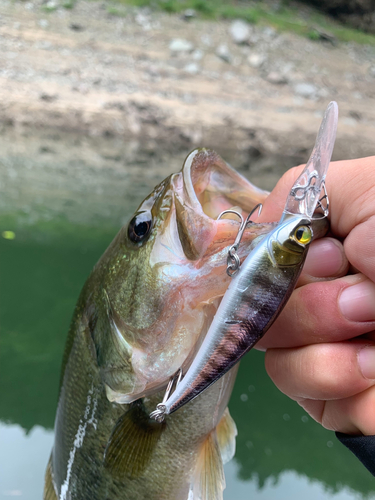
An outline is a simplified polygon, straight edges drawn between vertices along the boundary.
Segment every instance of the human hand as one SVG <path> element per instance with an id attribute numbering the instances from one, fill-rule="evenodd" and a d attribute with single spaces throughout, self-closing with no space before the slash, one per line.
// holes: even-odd
<path id="1" fill-rule="evenodd" d="M 349 434 L 375 435 L 375 429 L 375 157 L 331 163 L 326 180 L 326 185 L 330 201 L 330 221 L 333 238 L 324 238 L 312 243 L 298 284 L 283 312 L 256 347 L 267 350 L 265 360 L 267 372 L 280 390 L 296 401 L 317 421 L 327 428 Z M 259 221 L 279 220 L 288 193 L 303 166 L 290 170 L 284 175 L 266 201 Z"/>

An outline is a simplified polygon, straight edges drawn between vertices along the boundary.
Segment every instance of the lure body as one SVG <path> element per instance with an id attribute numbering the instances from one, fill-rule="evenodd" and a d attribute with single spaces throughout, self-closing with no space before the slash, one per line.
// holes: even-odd
<path id="1" fill-rule="evenodd" d="M 233 278 L 222 300 L 204 340 L 184 377 L 176 385 L 175 391 L 165 397 L 151 416 L 159 421 L 163 421 L 165 415 L 175 411 L 197 396 L 234 366 L 245 353 L 249 351 L 266 332 L 281 312 L 294 289 L 302 269 L 313 234 L 313 224 L 316 238 L 323 235 L 327 226 L 325 218 L 314 221 L 313 214 L 318 204 L 333 148 L 337 124 L 337 103 L 330 103 L 319 131 L 316 143 L 309 161 L 290 191 L 280 222 L 267 236 L 260 237 L 253 242 L 253 248 Z"/>
<path id="2" fill-rule="evenodd" d="M 301 251 L 291 252 L 283 248 L 283 242 L 278 238 L 285 232 L 293 231 L 300 226 L 311 222 L 300 217 L 290 217 L 259 242 L 246 258 L 237 274 L 235 274 L 224 296 L 205 339 L 185 376 L 169 399 L 164 404 L 166 413 L 172 413 L 202 392 L 236 364 L 243 355 L 250 350 L 265 333 L 280 313 L 295 287 L 307 254 L 307 247 L 299 247 Z"/>

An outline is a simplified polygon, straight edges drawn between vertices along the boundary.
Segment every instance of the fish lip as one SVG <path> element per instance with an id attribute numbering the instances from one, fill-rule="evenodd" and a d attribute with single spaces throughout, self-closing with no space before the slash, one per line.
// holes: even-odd
<path id="1" fill-rule="evenodd" d="M 261 189 L 254 185 L 228 164 L 213 150 L 203 148 L 199 148 L 192 151 L 186 158 L 182 170 L 182 184 L 184 195 L 184 201 L 188 201 L 191 208 L 197 211 L 199 215 L 211 220 L 217 220 L 217 216 L 223 211 L 218 212 L 216 217 L 212 217 L 207 215 L 197 195 L 196 188 L 196 183 L 201 176 L 207 175 L 206 187 L 201 191 L 204 192 L 209 185 L 215 186 L 220 194 L 224 196 L 230 194 L 230 187 L 236 186 L 241 188 L 242 201 L 247 198 L 251 200 L 250 206 L 244 209 L 249 211 L 269 194 L 269 192 Z M 226 182 L 220 183 L 220 188 L 217 188 L 218 180 Z M 230 208 L 229 200 L 226 208 Z M 196 181 L 192 178 L 197 175 Z"/>
<path id="2" fill-rule="evenodd" d="M 198 199 L 193 183 L 192 176 L 192 168 L 193 162 L 200 150 L 196 149 L 191 152 L 187 157 L 184 163 L 182 171 L 183 183 L 183 188 L 187 195 L 193 209 L 197 210 L 202 215 L 205 217 L 208 217 L 204 212 L 201 204 Z"/>

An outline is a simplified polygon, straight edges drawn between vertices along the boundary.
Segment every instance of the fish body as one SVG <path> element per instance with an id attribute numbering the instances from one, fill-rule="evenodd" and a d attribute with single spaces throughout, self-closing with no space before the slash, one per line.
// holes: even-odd
<path id="1" fill-rule="evenodd" d="M 313 215 L 318 204 L 321 192 L 325 185 L 325 177 L 331 157 L 336 134 L 338 112 L 336 103 L 332 102 L 328 107 L 322 122 L 312 154 L 302 173 L 291 188 L 281 219 L 275 228 L 266 236 L 261 236 L 254 241 L 252 249 L 226 291 L 211 325 L 200 348 L 182 380 L 177 382 L 175 391 L 161 402 L 151 416 L 162 423 L 164 416 L 172 413 L 192 400 L 209 387 L 229 370 L 259 341 L 281 312 L 295 287 L 315 231 L 315 237 L 322 237 L 328 228 L 326 216 L 314 220 Z"/>
<path id="2" fill-rule="evenodd" d="M 149 414 L 161 397 L 170 378 L 178 368 L 189 366 L 205 336 L 230 279 L 225 273 L 227 249 L 238 233 L 238 222 L 228 219 L 216 220 L 220 212 L 235 205 L 247 213 L 268 194 L 256 188 L 234 171 L 214 151 L 196 150 L 188 156 L 181 172 L 164 180 L 140 206 L 128 225 L 122 228 L 93 270 L 82 291 L 75 310 L 64 353 L 55 428 L 55 440 L 46 474 L 44 500 L 149 500 L 221 500 L 224 486 L 223 463 L 234 455 L 236 428 L 227 408 L 236 373 L 236 366 L 209 388 L 204 397 L 198 397 L 162 425 L 151 420 Z M 271 230 L 275 224 L 255 224 L 245 231 L 239 255 L 244 258 L 253 240 Z"/>

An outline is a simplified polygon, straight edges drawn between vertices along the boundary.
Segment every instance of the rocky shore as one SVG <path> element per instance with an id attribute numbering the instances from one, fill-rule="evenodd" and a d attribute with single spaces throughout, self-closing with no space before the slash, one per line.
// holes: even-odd
<path id="1" fill-rule="evenodd" d="M 118 137 L 127 140 L 134 139 L 172 150 L 178 148 L 188 150 L 196 146 L 223 147 L 242 152 L 249 159 L 267 154 L 275 154 L 303 159 L 311 148 L 323 112 L 328 102 L 333 99 L 339 103 L 340 119 L 334 158 L 346 158 L 374 154 L 375 122 L 375 47 L 331 42 L 328 38 L 315 41 L 284 33 L 280 34 L 271 27 L 259 27 L 237 22 L 220 22 L 204 21 L 192 15 L 178 16 L 141 9 L 124 9 L 112 15 L 106 3 L 79 1 L 71 11 L 55 5 L 46 12 L 49 3 L 0 1 L 0 122 L 3 129 L 23 130 L 68 131 L 93 137 Z"/>

